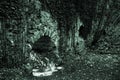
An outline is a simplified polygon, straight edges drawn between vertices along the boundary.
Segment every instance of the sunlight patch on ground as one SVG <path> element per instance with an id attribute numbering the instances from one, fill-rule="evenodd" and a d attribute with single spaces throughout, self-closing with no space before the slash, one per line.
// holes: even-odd
<path id="1" fill-rule="evenodd" d="M 39 71 L 39 69 L 33 69 L 32 72 L 33 76 L 38 77 L 51 76 L 53 73 L 63 69 L 63 67 L 56 67 L 54 63 L 49 63 L 46 69 L 42 72 Z"/>

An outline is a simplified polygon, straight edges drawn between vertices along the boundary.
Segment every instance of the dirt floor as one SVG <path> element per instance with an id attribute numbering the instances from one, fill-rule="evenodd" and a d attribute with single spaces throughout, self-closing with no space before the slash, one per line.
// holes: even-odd
<path id="1" fill-rule="evenodd" d="M 47 77 L 34 77 L 31 75 L 27 75 L 27 73 L 23 73 L 23 70 L 19 69 L 1 69 L 0 72 L 0 80 L 120 80 L 120 55 L 114 54 L 115 55 L 107 54 L 99 54 L 91 52 L 90 52 L 85 55 L 75 57 L 75 58 L 68 61 L 67 60 L 65 64 L 64 62 L 63 68 L 64 66 L 64 70 L 59 71 L 55 73 L 51 76 Z"/>

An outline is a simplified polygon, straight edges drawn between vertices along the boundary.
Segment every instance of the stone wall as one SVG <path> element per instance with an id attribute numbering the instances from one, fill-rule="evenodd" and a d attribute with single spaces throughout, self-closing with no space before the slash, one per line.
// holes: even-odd
<path id="1" fill-rule="evenodd" d="M 52 17 L 49 13 L 45 11 L 41 11 L 41 15 L 40 13 L 41 16 L 40 21 L 42 21 L 38 24 L 35 24 L 33 27 L 33 29 L 28 29 L 28 31 L 27 40 L 28 44 L 34 44 L 37 40 L 43 36 L 49 36 L 51 39 L 53 43 L 54 41 L 54 43 L 58 50 L 59 44 L 59 32 L 57 28 L 57 24 L 56 20 L 52 19 Z"/>

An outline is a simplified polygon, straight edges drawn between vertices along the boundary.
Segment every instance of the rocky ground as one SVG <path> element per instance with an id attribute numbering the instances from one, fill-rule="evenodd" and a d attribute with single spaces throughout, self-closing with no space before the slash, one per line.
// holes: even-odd
<path id="1" fill-rule="evenodd" d="M 119 77 L 120 71 L 120 55 L 116 54 L 110 55 L 112 54 L 97 54 L 97 52 L 88 52 L 87 54 L 80 56 L 75 56 L 72 60 L 72 57 L 70 60 L 65 62 L 63 66 L 64 68 L 64 70 L 59 71 L 55 73 L 51 76 L 47 77 L 33 77 L 32 75 L 28 75 L 28 74 L 23 72 L 23 70 L 19 69 L 1 69 L 0 72 L 0 80 L 120 80 L 120 75 Z"/>

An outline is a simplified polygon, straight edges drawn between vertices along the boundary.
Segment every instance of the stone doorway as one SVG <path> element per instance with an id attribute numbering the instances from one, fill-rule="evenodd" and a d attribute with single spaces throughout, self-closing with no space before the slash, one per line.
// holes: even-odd
<path id="1" fill-rule="evenodd" d="M 43 36 L 41 36 L 33 45 L 32 49 L 35 53 L 39 55 L 39 54 L 43 56 L 41 57 L 46 57 L 51 60 L 55 59 L 57 57 L 55 51 L 56 53 L 56 47 L 55 43 L 50 39 L 52 38 L 46 35 Z"/>

